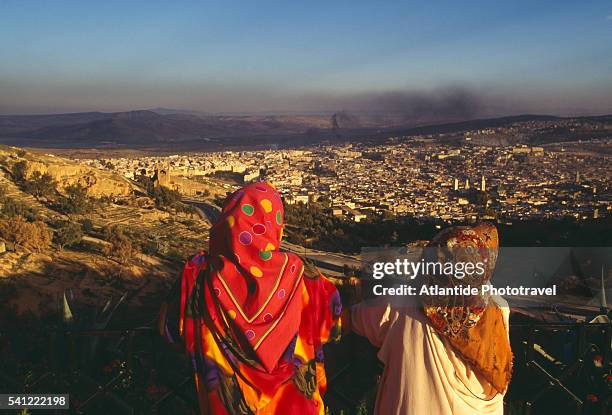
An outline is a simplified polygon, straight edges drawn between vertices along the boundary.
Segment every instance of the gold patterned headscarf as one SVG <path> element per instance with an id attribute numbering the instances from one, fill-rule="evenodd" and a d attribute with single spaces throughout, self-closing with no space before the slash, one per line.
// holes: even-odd
<path id="1" fill-rule="evenodd" d="M 507 331 L 501 310 L 490 302 L 490 297 L 480 294 L 480 289 L 478 295 L 448 295 L 427 297 L 424 301 L 424 311 L 433 327 L 446 338 L 453 348 L 458 352 L 501 393 L 506 390 L 511 377 L 512 357 Z M 497 230 L 492 224 L 482 223 L 471 227 L 459 226 L 446 229 L 436 235 L 428 245 L 424 255 L 427 261 L 436 261 L 442 263 L 480 263 L 485 271 L 480 274 L 474 273 L 459 278 L 451 274 L 431 275 L 427 277 L 427 285 L 436 284 L 442 287 L 454 287 L 458 285 L 477 287 L 490 283 L 497 258 L 499 243 Z"/>
<path id="2" fill-rule="evenodd" d="M 484 270 L 480 275 L 475 272 L 460 278 L 454 274 L 435 274 L 426 276 L 428 286 L 437 285 L 446 289 L 460 285 L 464 286 L 479 287 L 489 283 L 496 263 L 498 246 L 498 236 L 496 228 L 487 222 L 472 227 L 462 226 L 447 228 L 436 235 L 428 245 L 425 251 L 426 260 L 443 264 L 469 263 L 474 264 L 480 263 Z M 425 311 L 439 331 L 450 337 L 455 337 L 465 335 L 466 331 L 477 323 L 489 300 L 488 296 L 445 295 L 428 297 L 425 302 Z"/>

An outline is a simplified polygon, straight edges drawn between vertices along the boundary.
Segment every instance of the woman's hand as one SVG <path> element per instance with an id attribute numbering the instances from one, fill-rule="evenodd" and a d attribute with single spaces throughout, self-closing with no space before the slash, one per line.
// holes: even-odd
<path id="1" fill-rule="evenodd" d="M 348 305 L 353 305 L 363 301 L 363 297 L 362 282 L 360 278 L 353 276 L 348 278 L 347 284 L 348 286 L 348 294 L 349 298 Z"/>

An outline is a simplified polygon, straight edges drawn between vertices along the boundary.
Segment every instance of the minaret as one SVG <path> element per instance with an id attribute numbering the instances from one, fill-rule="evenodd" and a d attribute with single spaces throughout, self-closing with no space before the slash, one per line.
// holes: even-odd
<path id="1" fill-rule="evenodd" d="M 457 178 L 455 178 L 454 181 L 454 191 L 458 191 L 459 189 L 459 182 Z"/>
<path id="2" fill-rule="evenodd" d="M 484 192 L 486 191 L 486 188 L 485 177 L 486 176 L 482 175 L 481 180 L 481 191 Z"/>
<path id="3" fill-rule="evenodd" d="M 466 178 L 465 184 L 465 188 L 466 190 L 470 188 L 470 186 L 469 179 Z"/>

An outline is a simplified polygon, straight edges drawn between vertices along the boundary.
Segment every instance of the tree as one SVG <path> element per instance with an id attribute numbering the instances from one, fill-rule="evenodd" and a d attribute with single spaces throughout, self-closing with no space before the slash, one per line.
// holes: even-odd
<path id="1" fill-rule="evenodd" d="M 56 183 L 52 176 L 47 173 L 42 174 L 38 171 L 34 171 L 28 180 L 24 182 L 23 188 L 26 192 L 31 194 L 37 198 L 44 197 L 50 197 L 55 193 L 56 189 Z"/>
<path id="2" fill-rule="evenodd" d="M 474 197 L 475 203 L 479 205 L 484 206 L 486 207 L 488 198 L 488 192 L 478 191 L 477 192 Z"/>
<path id="3" fill-rule="evenodd" d="M 2 201 L 2 207 L 0 210 L 0 215 L 11 218 L 17 216 L 21 216 L 25 218 L 31 222 L 37 220 L 37 213 L 26 204 L 22 202 L 9 197 L 5 197 Z"/>
<path id="4" fill-rule="evenodd" d="M 25 161 L 20 161 L 18 162 L 13 164 L 12 168 L 11 169 L 11 174 L 13 178 L 13 180 L 17 183 L 22 183 L 26 180 L 27 174 L 27 162 Z"/>
<path id="5" fill-rule="evenodd" d="M 87 193 L 87 189 L 79 183 L 67 186 L 64 190 L 66 195 L 60 201 L 60 209 L 65 213 L 83 214 L 90 212 L 93 206 Z"/>
<path id="6" fill-rule="evenodd" d="M 124 228 L 117 226 L 113 226 L 111 227 L 107 227 L 104 232 L 105 238 L 110 244 L 104 248 L 104 254 L 108 256 L 115 256 L 121 264 L 127 264 L 137 251 L 133 246 L 128 235 L 126 235 Z"/>
<path id="7" fill-rule="evenodd" d="M 114 164 L 111 161 L 103 160 L 102 159 L 101 163 L 106 169 L 110 170 L 114 170 L 115 168 Z"/>
<path id="8" fill-rule="evenodd" d="M 80 223 L 83 233 L 91 233 L 93 230 L 93 224 L 92 220 L 88 218 L 85 218 L 81 220 Z"/>
<path id="9" fill-rule="evenodd" d="M 180 193 L 176 191 L 163 186 L 158 186 L 153 189 L 153 193 L 152 195 L 155 201 L 157 207 L 174 207 L 180 203 L 182 198 Z"/>
<path id="10" fill-rule="evenodd" d="M 66 222 L 56 231 L 55 238 L 55 243 L 62 249 L 67 246 L 72 246 L 78 244 L 81 240 L 83 236 L 83 232 L 82 227 L 79 223 L 71 222 Z"/>
<path id="11" fill-rule="evenodd" d="M 9 218 L 0 220 L 0 236 L 6 240 L 28 249 L 41 252 L 50 246 L 52 238 L 52 233 L 43 221 L 27 222 L 21 215 Z"/>

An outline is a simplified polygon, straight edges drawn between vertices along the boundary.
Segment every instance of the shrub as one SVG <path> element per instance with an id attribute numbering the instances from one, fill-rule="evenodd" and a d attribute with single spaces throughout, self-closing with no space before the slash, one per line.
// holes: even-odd
<path id="1" fill-rule="evenodd" d="M 37 198 L 44 197 L 48 197 L 53 196 L 56 191 L 56 183 L 52 176 L 47 173 L 41 174 L 38 170 L 32 173 L 29 179 L 24 182 L 23 187 L 24 191 L 31 194 Z"/>
<path id="2" fill-rule="evenodd" d="M 93 223 L 91 219 L 85 218 L 80 221 L 81 226 L 83 233 L 91 233 L 93 230 Z"/>
<path id="3" fill-rule="evenodd" d="M 158 245 L 155 241 L 151 240 L 146 240 L 141 244 L 141 248 L 143 253 L 149 255 L 154 255 L 158 254 Z"/>
<path id="4" fill-rule="evenodd" d="M 66 187 L 65 190 L 66 195 L 60 199 L 59 209 L 64 213 L 82 214 L 90 212 L 94 208 L 91 200 L 87 193 L 87 189 L 83 186 L 79 184 L 74 184 Z"/>
<path id="5" fill-rule="evenodd" d="M 121 264 L 127 264 L 133 257 L 137 253 L 123 227 L 117 226 L 106 227 L 104 232 L 105 238 L 110 244 L 104 248 L 104 254 L 110 257 L 116 257 Z"/>
<path id="6" fill-rule="evenodd" d="M 15 200 L 9 197 L 5 197 L 2 201 L 2 207 L 0 210 L 0 216 L 8 217 L 10 218 L 14 217 L 19 216 L 25 217 L 28 221 L 32 222 L 38 220 L 37 215 L 35 211 L 26 204 L 20 201 Z"/>
<path id="7" fill-rule="evenodd" d="M 174 248 L 170 248 L 166 254 L 166 257 L 169 261 L 179 263 L 183 263 L 187 259 L 185 254 L 177 249 Z"/>
<path id="8" fill-rule="evenodd" d="M 15 216 L 5 219 L 0 219 L 0 236 L 8 241 L 34 251 L 42 251 L 50 246 L 52 238 L 52 233 L 43 221 L 28 222 L 21 216 Z"/>
<path id="9" fill-rule="evenodd" d="M 176 191 L 163 186 L 158 186 L 153 189 L 152 195 L 155 201 L 156 207 L 175 207 L 181 203 L 181 194 Z"/>
<path id="10" fill-rule="evenodd" d="M 105 195 L 96 200 L 98 206 L 105 207 L 103 206 L 108 206 L 113 203 L 113 199 L 111 196 Z"/>
<path id="11" fill-rule="evenodd" d="M 83 232 L 82 227 L 79 223 L 71 222 L 66 222 L 56 231 L 55 238 L 55 243 L 62 249 L 67 246 L 73 246 L 79 243 L 83 236 Z"/>
<path id="12" fill-rule="evenodd" d="M 25 161 L 20 161 L 12 165 L 11 172 L 11 174 L 13 178 L 13 180 L 17 183 L 23 183 L 26 179 L 27 173 L 27 162 Z"/>
<path id="13" fill-rule="evenodd" d="M 146 171 L 141 171 L 139 175 L 135 175 L 135 181 L 139 183 L 146 191 L 149 195 L 153 194 L 154 187 L 154 183 L 152 179 L 148 176 L 146 175 Z"/>

